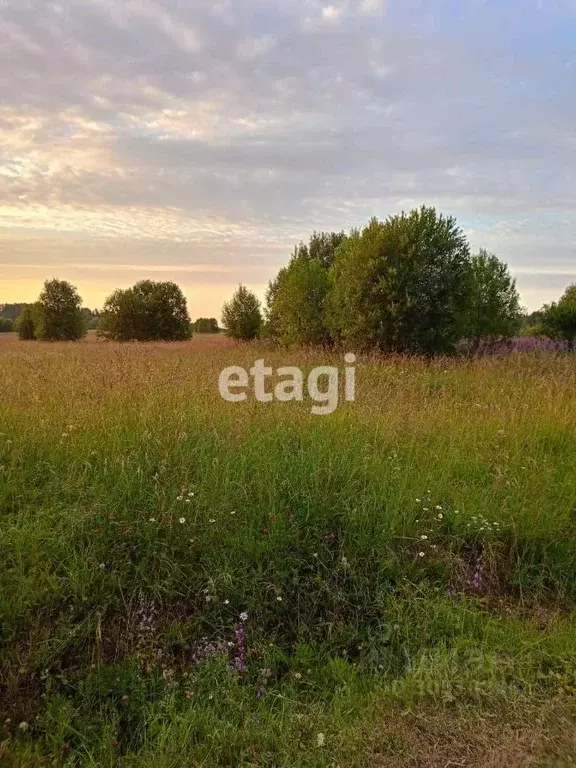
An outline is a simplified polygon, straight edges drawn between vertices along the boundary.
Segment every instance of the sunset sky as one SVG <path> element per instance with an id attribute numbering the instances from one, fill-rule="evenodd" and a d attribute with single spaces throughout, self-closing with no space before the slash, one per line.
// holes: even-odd
<path id="1" fill-rule="evenodd" d="M 558 297 L 576 276 L 576 0 L 219 0 L 60 0 L 0 0 L 0 302 L 35 300 L 46 277 L 68 279 L 77 286 L 86 306 L 99 307 L 111 290 L 145 278 L 176 280 L 187 294 L 191 316 L 215 315 L 240 281 L 263 295 L 266 283 L 288 259 L 294 245 L 316 229 L 346 229 L 426 202 L 458 218 L 475 249 L 484 246 L 509 263 L 528 309 Z"/>

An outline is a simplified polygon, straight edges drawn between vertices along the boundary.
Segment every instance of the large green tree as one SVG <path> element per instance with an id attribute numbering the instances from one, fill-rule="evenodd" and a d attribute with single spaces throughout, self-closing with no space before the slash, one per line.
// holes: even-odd
<path id="1" fill-rule="evenodd" d="M 127 289 L 117 289 L 106 299 L 98 327 L 98 334 L 106 338 L 119 341 L 179 341 L 188 339 L 193 335 L 185 298 L 179 286 L 172 282 L 159 282 L 144 280 Z"/>
<path id="2" fill-rule="evenodd" d="M 392 217 L 383 222 L 373 218 L 362 231 L 353 231 L 337 250 L 331 273 L 332 288 L 330 293 L 328 319 L 333 335 L 343 343 L 359 348 L 375 348 L 392 352 L 430 354 L 451 352 L 465 331 L 465 310 L 469 292 L 470 255 L 466 238 L 454 219 L 437 213 L 435 208 L 424 207 Z"/>
<path id="3" fill-rule="evenodd" d="M 0 333 L 5 333 L 12 332 L 14 327 L 14 323 L 10 318 L 6 317 L 0 316 Z"/>
<path id="4" fill-rule="evenodd" d="M 34 319 L 34 330 L 36 338 L 40 340 L 59 341 L 66 341 L 77 340 L 83 337 L 86 331 L 83 315 L 81 309 L 81 299 L 76 288 L 66 281 L 53 279 L 45 282 L 43 289 L 33 311 Z"/>
<path id="5" fill-rule="evenodd" d="M 510 274 L 506 264 L 482 248 L 471 260 L 470 269 L 470 292 L 467 305 L 467 335 L 471 342 L 473 350 L 477 350 L 484 341 L 493 342 L 511 338 L 521 330 L 522 318 L 519 297 L 515 281 Z"/>
<path id="6" fill-rule="evenodd" d="M 567 288 L 560 300 L 544 307 L 540 328 L 545 335 L 552 339 L 566 341 L 570 349 L 574 349 L 576 345 L 576 283 Z"/>
<path id="7" fill-rule="evenodd" d="M 240 285 L 229 302 L 225 303 L 222 310 L 222 321 L 228 336 L 237 340 L 251 340 L 256 338 L 260 335 L 262 324 L 262 314 L 259 300 L 256 295 L 244 286 Z"/>

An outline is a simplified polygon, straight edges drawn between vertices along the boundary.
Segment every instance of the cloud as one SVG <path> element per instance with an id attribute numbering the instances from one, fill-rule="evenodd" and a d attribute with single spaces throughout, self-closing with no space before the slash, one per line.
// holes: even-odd
<path id="1" fill-rule="evenodd" d="M 150 248 L 157 246 L 172 267 L 194 259 L 191 268 L 219 259 L 223 270 L 233 270 L 251 249 L 258 253 L 258 284 L 264 284 L 288 255 L 294 243 L 315 228 L 347 228 L 425 201 L 459 217 L 475 248 L 483 244 L 511 262 L 521 281 L 541 267 L 566 276 L 575 260 L 576 226 L 574 60 L 575 11 L 566 1 L 540 4 L 533 0 L 494 4 L 465 0 L 456 12 L 447 1 L 428 6 L 416 0 L 343 0 L 330 4 L 316 0 L 246 0 L 180 3 L 176 0 L 99 0 L 47 2 L 41 15 L 31 1 L 0 6 L 0 68 L 11 75 L 2 82 L 0 124 L 0 242 L 11 242 L 11 258 L 20 264 L 42 263 L 41 247 L 36 247 L 36 262 L 29 262 L 30 238 L 41 237 L 48 254 L 56 237 L 65 254 L 66 270 L 83 263 L 82 275 L 98 272 L 73 255 L 79 249 L 90 252 L 96 266 L 106 258 L 124 265 L 127 243 L 137 269 L 153 268 Z"/>

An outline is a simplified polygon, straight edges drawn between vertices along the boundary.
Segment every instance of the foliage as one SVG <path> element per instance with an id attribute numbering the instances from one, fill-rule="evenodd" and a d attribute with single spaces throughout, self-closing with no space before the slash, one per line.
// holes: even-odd
<path id="1" fill-rule="evenodd" d="M 255 294 L 242 285 L 240 285 L 230 301 L 224 304 L 222 311 L 222 321 L 228 336 L 237 340 L 251 340 L 256 338 L 260 335 L 262 324 L 262 315 L 259 301 Z"/>
<path id="2" fill-rule="evenodd" d="M 374 348 L 390 352 L 429 354 L 451 352 L 465 331 L 464 315 L 469 291 L 469 251 L 465 236 L 453 218 L 437 214 L 436 209 L 424 207 L 392 217 L 383 222 L 374 219 L 361 231 L 353 231 L 338 249 L 331 272 L 332 288 L 329 300 L 328 322 L 336 339 L 360 349 Z"/>
<path id="3" fill-rule="evenodd" d="M 482 248 L 471 260 L 470 271 L 470 292 L 467 304 L 467 336 L 472 342 L 472 349 L 477 350 L 482 342 L 497 342 L 511 338 L 519 332 L 521 325 L 521 311 L 515 281 L 511 276 L 506 264 Z"/>
<path id="4" fill-rule="evenodd" d="M 8 333 L 14 331 L 14 323 L 10 318 L 6 317 L 0 316 L 0 333 Z"/>
<path id="5" fill-rule="evenodd" d="M 81 307 L 81 299 L 75 287 L 66 281 L 54 279 L 46 281 L 34 310 L 34 330 L 36 338 L 40 340 L 57 341 L 69 341 L 81 339 L 86 333 Z"/>
<path id="6" fill-rule="evenodd" d="M 32 340 L 36 339 L 35 326 L 35 314 L 36 308 L 32 305 L 24 305 L 23 309 L 16 321 L 15 327 L 21 340 Z"/>
<path id="7" fill-rule="evenodd" d="M 87 330 L 96 330 L 98 327 L 100 319 L 100 312 L 97 310 L 92 310 L 88 308 L 82 308 L 82 315 L 84 319 L 84 323 Z"/>
<path id="8" fill-rule="evenodd" d="M 329 273 L 318 259 L 309 260 L 299 258 L 294 260 L 279 274 L 273 287 L 269 288 L 267 296 L 268 302 L 267 314 L 272 337 L 285 344 L 317 345 L 330 343 L 330 335 L 325 323 L 325 304 L 329 288 Z"/>
<path id="9" fill-rule="evenodd" d="M 576 343 L 576 283 L 567 288 L 560 300 L 544 307 L 541 325 L 541 331 L 550 338 L 556 340 L 562 340 L 567 342 L 572 350 Z"/>
<path id="10" fill-rule="evenodd" d="M 195 333 L 210 333 L 215 334 L 219 333 L 219 328 L 218 323 L 216 318 L 198 318 L 194 324 L 193 329 Z"/>
<path id="11" fill-rule="evenodd" d="M 106 299 L 98 328 L 98 334 L 102 337 L 119 341 L 178 341 L 190 339 L 192 331 L 185 298 L 180 288 L 174 282 L 159 282 L 144 280 L 127 289 L 117 289 Z"/>
<path id="12" fill-rule="evenodd" d="M 330 343 L 331 339 L 326 322 L 326 300 L 329 288 L 329 269 L 333 264 L 337 248 L 345 239 L 344 233 L 313 232 L 308 244 L 300 243 L 295 249 L 290 261 L 269 284 L 266 297 L 267 335 L 285 344 L 320 345 Z"/>
<path id="13" fill-rule="evenodd" d="M 346 234 L 342 231 L 338 232 L 315 232 L 311 235 L 308 244 L 301 242 L 295 249 L 291 260 L 317 261 L 327 270 L 332 267 L 337 249 L 346 238 Z"/>
<path id="14" fill-rule="evenodd" d="M 15 322 L 22 313 L 25 307 L 30 305 L 24 303 L 6 303 L 4 304 L 0 304 L 0 315 L 8 318 Z"/>

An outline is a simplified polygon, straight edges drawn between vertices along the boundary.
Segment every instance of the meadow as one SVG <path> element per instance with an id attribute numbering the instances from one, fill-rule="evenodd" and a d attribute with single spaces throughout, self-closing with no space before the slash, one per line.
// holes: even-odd
<path id="1" fill-rule="evenodd" d="M 304 403 L 228 403 L 219 398 L 219 371 L 230 365 L 249 367 L 262 356 L 270 366 L 343 364 L 341 353 L 276 350 L 259 343 L 236 345 L 221 337 L 198 337 L 176 344 L 26 343 L 10 338 L 0 343 L 0 765 L 177 768 L 231 766 L 279 768 L 572 765 L 576 759 L 576 621 L 576 356 L 539 350 L 475 359 L 358 358 L 355 402 L 342 402 L 333 414 L 315 417 Z"/>

